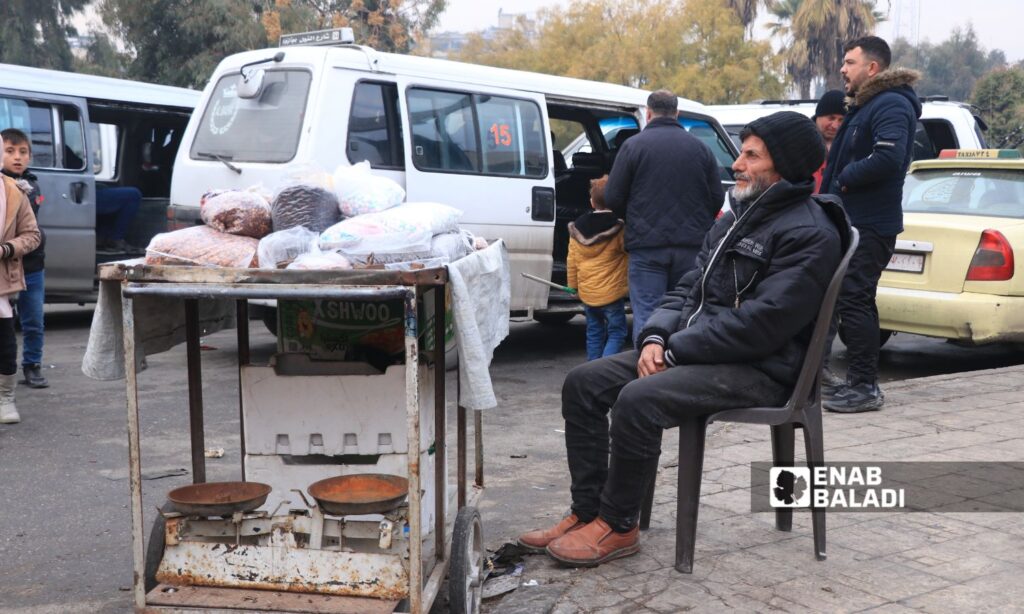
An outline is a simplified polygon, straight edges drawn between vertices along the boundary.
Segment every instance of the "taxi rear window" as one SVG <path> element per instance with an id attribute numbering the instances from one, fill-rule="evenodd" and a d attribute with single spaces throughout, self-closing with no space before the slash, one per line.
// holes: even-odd
<path id="1" fill-rule="evenodd" d="M 914 212 L 1006 217 L 1024 219 L 1024 167 L 1017 169 L 953 168 L 947 169 L 925 169 L 909 174 L 904 185 L 903 212 Z"/>

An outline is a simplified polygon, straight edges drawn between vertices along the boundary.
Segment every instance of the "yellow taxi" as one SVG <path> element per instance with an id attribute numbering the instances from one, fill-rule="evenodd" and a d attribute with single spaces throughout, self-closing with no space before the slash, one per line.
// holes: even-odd
<path id="1" fill-rule="evenodd" d="M 880 280 L 877 299 L 883 343 L 893 331 L 939 337 L 970 344 L 1024 341 L 1024 271 L 1016 275 L 1014 252 L 1024 252 L 1024 160 L 1018 150 L 943 150 L 937 159 L 914 162 L 908 171 L 903 194 L 904 231 L 898 238 L 894 253 Z"/>

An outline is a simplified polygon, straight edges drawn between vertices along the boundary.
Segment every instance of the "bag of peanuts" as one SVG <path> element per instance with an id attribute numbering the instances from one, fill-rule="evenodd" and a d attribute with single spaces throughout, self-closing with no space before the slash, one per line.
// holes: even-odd
<path id="1" fill-rule="evenodd" d="M 250 237 L 259 239 L 271 232 L 271 205 L 264 196 L 253 190 L 229 190 L 227 191 L 206 193 L 201 201 L 200 216 L 204 223 L 214 229 L 225 233 Z"/>
<path id="2" fill-rule="evenodd" d="M 154 236 L 147 248 L 145 261 L 147 265 L 173 265 L 227 267 L 232 268 L 248 268 L 257 266 L 256 256 L 259 239 L 225 233 L 206 226 L 195 226 Z"/>

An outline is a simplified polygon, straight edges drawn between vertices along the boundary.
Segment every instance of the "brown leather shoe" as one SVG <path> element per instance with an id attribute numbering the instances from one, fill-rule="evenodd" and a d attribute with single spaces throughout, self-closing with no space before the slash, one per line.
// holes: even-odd
<path id="1" fill-rule="evenodd" d="M 570 532 L 583 528 L 586 524 L 573 513 L 564 518 L 555 525 L 547 529 L 537 530 L 530 531 L 521 535 L 518 539 L 519 545 L 534 553 L 543 553 L 550 542 Z"/>
<path id="2" fill-rule="evenodd" d="M 547 553 L 560 563 L 574 567 L 593 567 L 608 561 L 634 554 L 639 551 L 639 528 L 635 527 L 627 533 L 617 533 L 602 519 L 598 518 L 582 528 L 571 532 L 549 543 Z"/>

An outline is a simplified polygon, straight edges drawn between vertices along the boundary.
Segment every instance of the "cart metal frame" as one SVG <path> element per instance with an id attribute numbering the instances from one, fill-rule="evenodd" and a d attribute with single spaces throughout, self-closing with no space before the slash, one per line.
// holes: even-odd
<path id="1" fill-rule="evenodd" d="M 200 611 L 194 607 L 168 607 L 148 603 L 145 587 L 145 563 L 138 390 L 133 298 L 146 295 L 184 300 L 191 455 L 193 483 L 206 482 L 204 426 L 200 348 L 199 299 L 224 299 L 236 301 L 239 378 L 242 366 L 250 364 L 248 299 L 288 298 L 297 299 L 403 299 L 406 369 L 407 441 L 420 442 L 417 298 L 424 292 L 434 288 L 434 394 L 435 462 L 434 567 L 427 579 L 423 579 L 420 444 L 408 445 L 409 515 L 410 527 L 408 613 L 419 614 L 429 611 L 438 594 L 451 558 L 451 533 L 446 533 L 447 473 L 446 445 L 445 296 L 448 274 L 444 268 L 409 271 L 301 271 L 149 266 L 138 260 L 101 265 L 100 282 L 120 282 L 129 452 L 133 570 L 132 592 L 135 612 Z M 473 411 L 474 431 L 475 477 L 471 491 L 467 493 L 467 410 L 457 404 L 456 460 L 457 464 L 457 503 L 455 513 L 478 499 L 484 488 L 481 411 Z M 312 604 L 318 595 L 306 593 L 270 593 L 266 605 L 249 611 L 262 611 L 296 603 L 295 594 Z M 240 589 L 194 589 L 220 594 L 213 609 L 224 609 L 223 595 L 237 591 L 239 606 L 227 606 L 232 613 L 242 609 L 242 598 L 269 592 Z M 244 481 L 245 440 L 240 389 L 241 476 Z"/>

